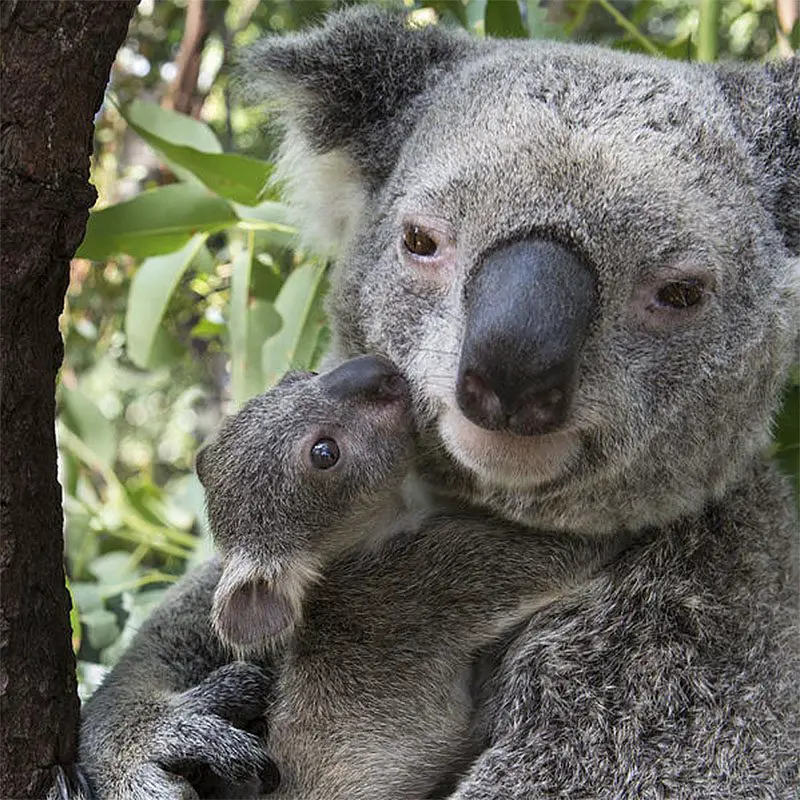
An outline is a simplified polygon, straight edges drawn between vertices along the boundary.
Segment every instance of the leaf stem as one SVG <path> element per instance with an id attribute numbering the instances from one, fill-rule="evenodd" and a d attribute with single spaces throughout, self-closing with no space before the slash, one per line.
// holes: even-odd
<path id="1" fill-rule="evenodd" d="M 643 48 L 650 54 L 656 56 L 662 55 L 659 50 L 648 37 L 641 33 L 637 27 L 620 12 L 607 0 L 595 0 L 608 14 L 612 16 L 619 26 L 629 33 L 629 35 L 642 45 Z"/>

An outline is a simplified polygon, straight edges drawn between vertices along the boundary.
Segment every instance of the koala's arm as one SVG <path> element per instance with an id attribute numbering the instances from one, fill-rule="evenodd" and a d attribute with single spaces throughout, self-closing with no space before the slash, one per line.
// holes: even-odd
<path id="1" fill-rule="evenodd" d="M 124 655 L 83 709 L 80 749 L 80 763 L 100 798 L 189 798 L 220 793 L 222 786 L 258 785 L 272 767 L 257 736 L 243 729 L 257 725 L 266 705 L 270 682 L 267 665 L 232 663 L 210 628 L 209 613 L 213 592 L 222 570 L 215 558 L 181 580 L 147 620 Z"/>
<path id="2" fill-rule="evenodd" d="M 798 566 L 793 498 L 757 485 L 723 501 L 729 509 L 713 508 L 628 549 L 577 592 L 540 610 L 500 658 L 489 684 L 488 698 L 480 713 L 481 729 L 487 732 L 488 745 L 449 800 L 534 800 L 555 797 L 593 798 L 672 797 L 682 800 L 752 797 L 790 798 L 796 795 L 800 765 L 796 744 L 800 721 L 796 676 L 800 660 L 800 641 L 796 630 Z"/>

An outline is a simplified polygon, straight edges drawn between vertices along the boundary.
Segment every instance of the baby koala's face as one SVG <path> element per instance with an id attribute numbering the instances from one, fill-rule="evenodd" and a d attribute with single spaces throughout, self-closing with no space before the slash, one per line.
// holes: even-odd
<path id="1" fill-rule="evenodd" d="M 212 619 L 222 640 L 241 650 L 255 649 L 289 633 L 301 617 L 303 593 L 328 559 L 362 541 L 378 534 L 383 509 L 391 506 L 410 467 L 413 455 L 413 430 L 409 388 L 394 366 L 385 359 L 369 356 L 350 361 L 325 374 L 289 373 L 271 390 L 248 401 L 239 412 L 225 420 L 216 435 L 197 455 L 196 470 L 204 487 L 211 531 L 224 557 L 225 569 L 215 595 Z"/>

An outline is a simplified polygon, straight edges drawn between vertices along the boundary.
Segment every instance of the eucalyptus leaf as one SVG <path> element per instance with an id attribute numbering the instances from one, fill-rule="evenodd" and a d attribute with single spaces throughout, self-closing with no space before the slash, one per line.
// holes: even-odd
<path id="1" fill-rule="evenodd" d="M 231 349 L 232 394 L 237 405 L 266 388 L 264 377 L 262 373 L 262 344 L 282 329 L 282 318 L 271 302 L 254 297 L 250 291 L 255 258 L 253 248 L 254 236 L 251 232 L 248 240 L 248 248 L 243 250 L 234 257 L 233 264 L 229 325 Z"/>
<path id="2" fill-rule="evenodd" d="M 482 38 L 486 33 L 486 22 L 487 4 L 488 0 L 466 0 L 466 7 L 465 11 L 468 30 L 474 35 Z"/>
<path id="3" fill-rule="evenodd" d="M 125 253 L 138 258 L 143 258 L 171 253 L 183 247 L 197 233 L 214 233 L 236 224 L 239 219 L 227 201 L 210 193 L 204 187 L 194 184 L 183 183 L 162 187 L 145 192 L 130 200 L 90 213 L 85 237 L 76 255 L 80 258 L 105 260 L 119 253 Z"/>
<path id="4" fill-rule="evenodd" d="M 155 116 L 150 108 L 147 114 L 141 114 L 141 103 L 137 114 L 129 114 L 128 109 L 122 109 L 122 113 L 129 125 L 152 147 L 163 155 L 169 163 L 189 172 L 203 184 L 217 194 L 228 199 L 247 206 L 256 205 L 261 198 L 272 170 L 271 165 L 266 162 L 241 155 L 207 151 L 174 139 L 173 135 L 180 135 L 181 130 L 173 131 L 178 125 L 158 124 L 161 135 L 140 121 L 143 116 L 147 116 L 146 123 L 164 123 L 164 118 Z"/>
<path id="5" fill-rule="evenodd" d="M 170 299 L 185 271 L 195 262 L 199 270 L 211 269 L 211 257 L 205 246 L 206 236 L 197 234 L 185 246 L 176 252 L 147 259 L 142 263 L 132 279 L 125 319 L 125 327 L 128 357 L 140 368 L 147 368 L 150 364 L 154 343 Z"/>
<path id="6" fill-rule="evenodd" d="M 165 109 L 157 104 L 134 99 L 123 107 L 117 107 L 125 120 L 138 132 L 142 130 L 174 144 L 187 146 L 206 153 L 222 153 L 222 147 L 218 139 L 208 125 L 187 115 Z"/>
<path id="7" fill-rule="evenodd" d="M 107 465 L 111 465 L 115 459 L 117 447 L 117 438 L 113 422 L 106 418 L 92 399 L 79 389 L 70 389 L 62 383 L 59 388 L 60 410 L 59 416 L 62 422 L 100 459 Z"/>
<path id="8" fill-rule="evenodd" d="M 307 263 L 294 270 L 287 278 L 275 302 L 275 307 L 283 321 L 283 326 L 279 332 L 263 344 L 262 365 L 266 386 L 271 385 L 289 368 L 301 369 L 308 368 L 324 325 L 324 316 L 322 303 L 325 291 L 325 267 Z"/>
<path id="9" fill-rule="evenodd" d="M 526 38 L 527 32 L 522 20 L 519 3 L 514 0 L 488 0 L 485 16 L 485 31 L 487 35 L 500 38 Z"/>
<path id="10" fill-rule="evenodd" d="M 97 650 L 101 650 L 114 642 L 121 635 L 115 614 L 108 610 L 100 608 L 81 615 L 84 634 L 91 647 Z"/>
<path id="11" fill-rule="evenodd" d="M 563 29 L 559 25 L 552 23 L 547 20 L 547 9 L 543 7 L 541 0 L 527 0 L 526 5 L 526 25 L 529 39 L 556 39 L 560 40 L 565 38 Z"/>
<path id="12" fill-rule="evenodd" d="M 128 551 L 117 550 L 106 553 L 95 558 L 88 566 L 89 571 L 95 576 L 100 584 L 107 585 L 112 585 L 124 582 L 131 577 L 130 561 L 131 555 Z"/>

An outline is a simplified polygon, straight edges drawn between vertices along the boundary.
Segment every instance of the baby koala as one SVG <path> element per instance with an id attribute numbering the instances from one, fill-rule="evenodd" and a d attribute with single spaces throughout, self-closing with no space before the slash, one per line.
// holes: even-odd
<path id="1" fill-rule="evenodd" d="M 214 597 L 211 621 L 220 639 L 240 654 L 254 653 L 287 638 L 302 618 L 304 593 L 322 576 L 322 568 L 339 555 L 372 538 L 390 535 L 404 517 L 400 487 L 411 466 L 413 443 L 409 388 L 389 361 L 368 356 L 351 361 L 324 375 L 288 372 L 273 389 L 250 400 L 239 412 L 225 420 L 211 442 L 196 455 L 196 471 L 206 491 L 207 512 L 215 543 L 223 555 L 225 568 Z"/>
<path id="2" fill-rule="evenodd" d="M 197 459 L 198 474 L 205 487 L 211 528 L 223 555 L 224 570 L 213 601 L 213 624 L 219 635 L 238 655 L 255 657 L 271 646 L 277 659 L 276 687 L 268 715 L 268 748 L 281 773 L 281 785 L 270 797 L 320 800 L 423 800 L 454 784 L 483 746 L 476 731 L 471 669 L 480 653 L 511 633 L 538 608 L 567 593 L 587 590 L 592 573 L 614 555 L 608 543 L 566 535 L 541 533 L 471 512 L 408 521 L 400 491 L 415 454 L 409 389 L 390 361 L 363 356 L 322 375 L 292 374 L 227 420 Z"/>

